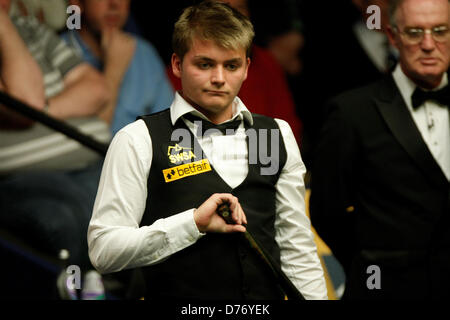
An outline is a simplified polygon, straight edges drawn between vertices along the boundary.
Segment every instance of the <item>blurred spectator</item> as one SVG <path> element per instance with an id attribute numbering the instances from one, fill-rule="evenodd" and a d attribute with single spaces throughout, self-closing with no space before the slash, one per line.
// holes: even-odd
<path id="1" fill-rule="evenodd" d="M 373 3 L 379 5 L 381 10 L 381 25 L 384 26 L 386 22 L 385 7 L 386 0 L 356 0 L 354 1 L 334 1 L 330 2 L 302 1 L 299 6 L 299 12 L 304 25 L 305 46 L 303 52 L 304 67 L 297 83 L 297 88 L 303 92 L 298 103 L 298 111 L 304 125 L 304 159 L 308 166 L 311 162 L 311 156 L 317 142 L 318 133 L 324 120 L 326 114 L 323 108 L 327 100 L 343 91 L 369 83 L 383 76 L 386 72 L 386 68 L 381 66 L 385 61 L 383 57 L 387 57 L 387 40 L 381 30 L 369 30 L 366 25 L 367 19 L 366 8 Z"/>
<path id="2" fill-rule="evenodd" d="M 97 116 L 108 101 L 109 97 L 107 85 L 100 73 L 79 58 L 54 32 L 38 22 L 35 17 L 11 17 L 11 21 L 28 49 L 27 53 L 22 54 L 23 48 L 16 48 L 17 52 L 11 53 L 15 58 L 19 58 L 24 54 L 31 54 L 39 65 L 43 78 L 45 94 L 45 105 L 41 108 L 50 116 L 68 121 L 82 130 L 87 130 L 87 133 L 97 134 L 104 140 L 109 140 L 104 122 L 99 121 Z M 9 172 L 13 170 L 21 170 L 31 166 L 36 168 L 43 164 L 46 168 L 59 165 L 66 169 L 71 166 L 80 167 L 85 164 L 78 156 L 82 156 L 83 152 L 77 153 L 81 146 L 63 146 L 50 150 L 51 143 L 48 137 L 54 133 L 42 125 L 36 124 L 29 129 L 15 132 L 0 130 L 0 172 Z M 22 69 L 14 75 L 20 81 L 34 74 L 32 69 L 23 71 Z M 62 164 L 57 155 L 69 154 L 69 151 L 75 151 L 70 156 L 76 156 L 72 159 L 68 156 Z M 8 63 L 4 68 L 10 68 L 22 61 L 14 58 L 12 63 Z M 29 149 L 32 140 L 35 145 L 40 144 L 41 148 L 34 149 L 32 154 Z M 5 9 L 9 7 L 10 0 L 2 0 Z M 42 81 L 36 81 L 35 91 L 40 88 Z M 50 140 L 54 141 L 65 139 L 60 135 Z M 4 38 L 7 42 L 14 40 L 14 36 Z M 4 22 L 9 19 L 5 14 Z M 22 91 L 28 90 L 24 85 Z"/>
<path id="3" fill-rule="evenodd" d="M 78 265 L 84 271 L 92 268 L 88 257 L 86 237 L 87 227 L 91 214 L 93 197 L 88 191 L 96 189 L 99 173 L 95 162 L 92 168 L 86 166 L 99 158 L 84 159 L 83 150 L 78 144 L 69 144 L 62 135 L 53 133 L 42 125 L 36 123 L 21 130 L 0 130 L 0 217 L 1 225 L 18 234 L 38 249 L 45 250 L 56 256 L 61 249 L 68 249 L 70 253 L 69 263 Z M 1 72 L 1 85 L 7 92 L 54 117 L 66 121 L 77 120 L 77 125 L 87 124 L 89 128 L 100 124 L 100 130 L 108 128 L 96 116 L 102 109 L 109 98 L 105 81 L 97 71 L 79 58 L 54 32 L 38 22 L 34 16 L 8 18 L 9 0 L 0 0 L 0 34 L 7 31 L 7 36 L 0 35 L 2 64 L 0 68 Z M 83 292 L 89 296 L 94 293 L 95 297 L 101 298 L 103 294 L 102 288 L 86 284 L 86 287 L 93 288 L 95 292 Z M 36 62 L 30 61 L 30 52 Z M 102 137 L 109 140 L 110 135 Z M 68 170 L 76 167 L 80 170 Z"/>
<path id="4" fill-rule="evenodd" d="M 44 86 L 42 73 L 38 65 L 30 53 L 7 14 L 5 4 L 0 3 L 0 89 L 14 97 L 19 98 L 30 105 L 42 111 L 45 105 Z M 6 128 L 13 129 L 26 127 L 32 124 L 30 120 L 0 105 L 0 128 Z"/>
<path id="5" fill-rule="evenodd" d="M 55 31 L 60 31 L 65 27 L 66 23 L 67 16 L 66 11 L 68 5 L 67 0 L 12 0 L 10 12 L 11 15 L 33 16 L 37 18 L 39 22 L 44 24 Z"/>
<path id="6" fill-rule="evenodd" d="M 80 30 L 67 31 L 63 34 L 63 38 L 78 51 L 85 61 L 102 71 L 111 91 L 112 98 L 107 106 L 102 112 L 100 116 L 111 125 L 112 134 L 120 129 L 135 120 L 137 116 L 157 112 L 169 107 L 173 98 L 173 90 L 165 72 L 164 64 L 152 45 L 140 37 L 126 33 L 122 31 L 129 15 L 130 0 L 110 0 L 100 1 L 70 0 L 70 4 L 81 7 L 83 24 Z"/>
<path id="7" fill-rule="evenodd" d="M 252 21 L 255 27 L 256 34 L 255 43 L 258 45 L 268 49 L 274 56 L 287 74 L 293 76 L 297 75 L 301 72 L 302 64 L 300 57 L 300 52 L 304 43 L 304 38 L 302 32 L 302 23 L 299 16 L 298 10 L 299 0 L 283 0 L 275 2 L 271 1 L 263 1 L 247 0 Z"/>

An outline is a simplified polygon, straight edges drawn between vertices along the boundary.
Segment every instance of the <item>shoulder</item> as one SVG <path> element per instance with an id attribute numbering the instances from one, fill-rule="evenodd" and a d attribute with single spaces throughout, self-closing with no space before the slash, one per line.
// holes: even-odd
<path id="1" fill-rule="evenodd" d="M 75 35 L 75 31 L 71 30 L 66 30 L 68 31 L 65 31 L 60 34 L 60 38 L 64 40 L 65 42 L 70 44 L 72 42 L 75 40 L 74 33 Z"/>
<path id="2" fill-rule="evenodd" d="M 351 114 L 365 112 L 370 109 L 373 108 L 375 100 L 383 96 L 383 91 L 386 86 L 390 85 L 389 77 L 383 77 L 383 78 L 375 82 L 346 91 L 330 99 L 327 103 L 326 109 L 328 113 L 335 111 L 341 112 L 345 114 Z"/>
<path id="3" fill-rule="evenodd" d="M 292 130 L 290 126 L 287 121 L 281 119 L 269 117 L 264 115 L 252 113 L 253 120 L 254 122 L 254 126 L 258 129 L 262 128 L 263 129 L 276 129 L 280 130 L 281 134 L 281 136 L 285 139 L 290 139 L 292 136 L 295 142 L 295 138 Z"/>
<path id="4" fill-rule="evenodd" d="M 143 115 L 137 118 L 145 121 L 143 122 L 152 121 L 156 121 L 169 120 L 170 122 L 170 108 L 168 108 L 157 112 L 146 115 Z"/>
<path id="5" fill-rule="evenodd" d="M 330 100 L 332 101 L 343 102 L 341 101 L 352 102 L 367 101 L 379 95 L 381 86 L 385 83 L 386 79 L 383 78 L 375 82 L 343 92 L 343 93 L 339 94 Z"/>
<path id="6" fill-rule="evenodd" d="M 152 72 L 151 75 L 154 76 L 163 72 L 165 73 L 165 67 L 162 59 L 159 54 L 157 50 L 151 43 L 144 39 L 136 35 L 132 35 L 136 41 L 136 48 L 133 60 L 139 65 L 139 69 L 144 70 L 148 70 L 144 72 Z"/>
<path id="7" fill-rule="evenodd" d="M 155 56 L 159 58 L 159 55 L 154 45 L 145 39 L 137 35 L 132 35 L 132 37 L 136 40 L 137 48 L 138 51 L 144 53 L 144 54 L 148 54 L 151 56 L 155 57 Z"/>
<path id="8" fill-rule="evenodd" d="M 147 150 L 151 145 L 151 139 L 149 135 L 147 127 L 144 121 L 140 120 L 136 120 L 122 128 L 115 134 L 113 139 L 111 143 L 111 146 L 123 151 L 124 150 L 134 149 L 140 152 Z"/>

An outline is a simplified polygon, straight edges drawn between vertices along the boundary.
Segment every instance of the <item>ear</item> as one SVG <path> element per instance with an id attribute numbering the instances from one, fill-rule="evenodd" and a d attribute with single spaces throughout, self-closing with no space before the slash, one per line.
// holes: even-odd
<path id="1" fill-rule="evenodd" d="M 182 65 L 181 67 L 182 62 L 180 58 L 179 58 L 177 54 L 173 53 L 171 59 L 172 71 L 175 76 L 179 78 L 181 78 L 181 71 Z"/>
<path id="2" fill-rule="evenodd" d="M 390 25 L 388 25 L 386 30 L 386 34 L 388 38 L 390 44 L 398 49 L 397 39 L 396 37 L 396 33 L 392 26 Z"/>
<path id="3" fill-rule="evenodd" d="M 245 80 L 247 79 L 248 71 L 249 65 L 250 67 L 251 59 L 249 58 L 247 58 L 247 60 L 244 79 Z"/>

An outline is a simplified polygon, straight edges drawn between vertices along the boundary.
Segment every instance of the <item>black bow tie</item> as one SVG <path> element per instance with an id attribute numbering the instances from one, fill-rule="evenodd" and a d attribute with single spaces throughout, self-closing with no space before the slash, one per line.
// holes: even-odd
<path id="1" fill-rule="evenodd" d="M 217 125 L 213 123 L 190 113 L 189 114 L 185 114 L 183 117 L 187 119 L 193 123 L 201 121 L 201 130 L 202 130 L 201 134 L 204 135 L 205 131 L 209 130 L 210 129 L 217 129 L 221 131 L 224 135 L 229 134 L 235 134 L 236 129 L 238 128 L 242 121 L 241 119 L 238 119 L 220 124 Z M 226 131 L 228 130 L 226 129 L 232 129 L 230 130 Z M 200 126 L 197 127 L 200 129 Z"/>
<path id="2" fill-rule="evenodd" d="M 439 103 L 448 107 L 450 103 L 450 90 L 448 85 L 443 88 L 439 90 L 435 91 L 424 91 L 417 86 L 411 98 L 412 102 L 413 109 L 416 109 L 423 104 L 426 100 L 433 100 Z"/>

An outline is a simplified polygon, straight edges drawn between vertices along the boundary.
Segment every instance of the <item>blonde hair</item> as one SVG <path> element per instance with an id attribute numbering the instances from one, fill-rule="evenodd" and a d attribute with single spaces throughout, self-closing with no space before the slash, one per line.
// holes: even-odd
<path id="1" fill-rule="evenodd" d="M 213 40 L 217 45 L 229 49 L 233 49 L 244 48 L 248 57 L 250 54 L 251 45 L 254 37 L 254 29 L 249 19 L 227 4 L 217 1 L 211 0 L 207 0 L 189 7 L 184 10 L 175 24 L 172 40 L 172 46 L 175 54 L 182 59 L 189 50 L 192 44 L 194 38 L 205 40 Z"/>

